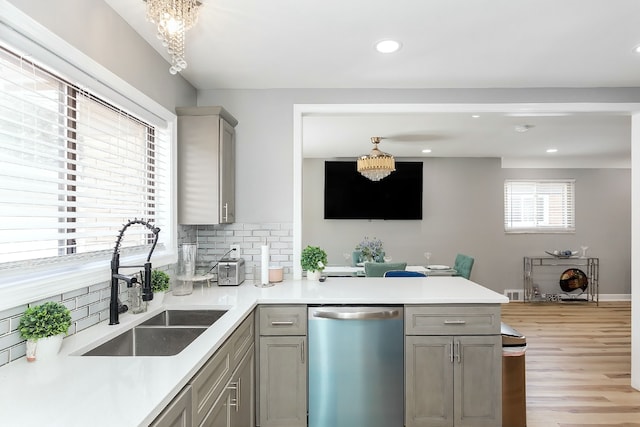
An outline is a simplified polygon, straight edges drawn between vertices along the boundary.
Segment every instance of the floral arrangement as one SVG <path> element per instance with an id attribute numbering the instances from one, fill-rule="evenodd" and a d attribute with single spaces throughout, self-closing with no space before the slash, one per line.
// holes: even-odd
<path id="1" fill-rule="evenodd" d="M 384 254 L 383 243 L 380 239 L 375 238 L 371 239 L 366 237 L 356 246 L 356 250 L 361 252 L 363 260 L 372 260 L 380 262 Z"/>

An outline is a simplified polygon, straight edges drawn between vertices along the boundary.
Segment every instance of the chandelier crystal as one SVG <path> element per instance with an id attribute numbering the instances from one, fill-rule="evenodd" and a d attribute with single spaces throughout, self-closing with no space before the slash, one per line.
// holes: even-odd
<path id="1" fill-rule="evenodd" d="M 373 181 L 379 181 L 395 171 L 395 160 L 393 156 L 378 149 L 378 145 L 381 141 L 381 137 L 372 137 L 371 141 L 375 146 L 369 155 L 360 156 L 357 161 L 357 171 L 367 178 Z"/>
<path id="2" fill-rule="evenodd" d="M 157 26 L 157 37 L 162 41 L 162 45 L 166 47 L 171 59 L 170 73 L 174 75 L 183 70 L 187 67 L 184 50 L 185 46 L 186 31 L 196 24 L 199 10 L 201 2 L 197 0 L 144 0 L 146 3 L 146 19 Z"/>

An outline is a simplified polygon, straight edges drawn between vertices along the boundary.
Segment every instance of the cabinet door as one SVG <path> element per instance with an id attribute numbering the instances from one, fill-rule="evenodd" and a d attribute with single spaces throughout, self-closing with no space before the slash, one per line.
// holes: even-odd
<path id="1" fill-rule="evenodd" d="M 260 350 L 259 363 L 260 367 L 259 382 L 259 409 L 260 427 L 305 427 L 307 423 L 307 363 L 306 336 L 266 336 L 260 338 Z"/>
<path id="2" fill-rule="evenodd" d="M 231 427 L 232 401 L 232 394 L 233 390 L 226 388 L 220 395 L 214 404 L 201 422 L 197 427 Z"/>
<path id="3" fill-rule="evenodd" d="M 407 336 L 405 343 L 405 421 L 406 427 L 436 427 L 453 426 L 454 385 L 453 370 L 453 343 L 451 337 L 441 336 Z"/>
<path id="4" fill-rule="evenodd" d="M 236 371 L 232 377 L 231 383 L 229 388 L 232 390 L 231 411 L 231 427 L 255 427 L 255 364 L 254 349 L 252 346 L 240 363 Z"/>
<path id="5" fill-rule="evenodd" d="M 219 213 L 220 223 L 233 223 L 235 220 L 235 131 L 234 127 L 223 119 L 220 119 L 220 155 L 219 170 L 220 188 L 219 186 L 220 200 Z"/>
<path id="6" fill-rule="evenodd" d="M 454 366 L 455 396 L 454 401 L 455 419 L 454 426 L 459 427 L 492 427 L 501 425 L 502 411 L 501 407 L 502 393 L 502 345 L 500 336 L 453 336 L 455 357 Z"/>
<path id="7" fill-rule="evenodd" d="M 191 387 L 187 386 L 182 390 L 152 423 L 150 427 L 192 427 L 192 422 L 191 391 Z"/>
<path id="8" fill-rule="evenodd" d="M 216 224 L 220 222 L 219 175 L 218 166 L 220 162 L 218 136 L 220 132 L 220 120 L 218 116 L 187 116 L 178 116 L 178 220 L 179 224 Z"/>

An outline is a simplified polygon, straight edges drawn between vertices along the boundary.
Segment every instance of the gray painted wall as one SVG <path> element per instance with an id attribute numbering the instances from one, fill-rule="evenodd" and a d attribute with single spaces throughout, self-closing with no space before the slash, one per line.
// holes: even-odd
<path id="1" fill-rule="evenodd" d="M 423 206 L 423 217 L 422 221 L 342 220 L 323 220 L 324 159 L 304 159 L 303 247 L 308 244 L 317 245 L 327 249 L 330 264 L 344 264 L 343 252 L 350 253 L 358 242 L 365 236 L 381 238 L 385 245 L 385 251 L 396 261 L 406 261 L 410 264 L 424 265 L 424 251 L 432 252 L 431 263 L 451 265 L 457 253 L 465 253 L 476 258 L 471 279 L 497 291 L 522 288 L 523 256 L 543 256 L 545 250 L 564 249 L 579 250 L 580 246 L 589 246 L 588 255 L 600 257 L 600 292 L 608 294 L 630 294 L 631 204 L 630 169 L 502 169 L 498 159 L 444 158 L 424 159 Z M 503 227 L 503 180 L 512 178 L 574 178 L 576 182 L 576 234 L 505 234 Z M 553 286 L 557 292 L 557 281 L 564 268 L 547 268 L 534 278 L 543 288 Z"/>
<path id="2" fill-rule="evenodd" d="M 190 106 L 196 104 L 196 90 L 192 85 L 179 75 L 174 76 L 169 74 L 168 69 L 170 65 L 115 12 L 102 0 L 59 0 L 53 1 L 31 0 L 10 0 L 8 1 L 57 35 L 169 110 L 173 112 L 176 106 Z"/>
<path id="3" fill-rule="evenodd" d="M 380 226 L 394 228 L 385 234 L 403 236 L 417 243 L 416 235 L 426 242 L 393 255 L 395 259 L 405 258 L 409 261 L 420 263 L 427 248 L 434 253 L 433 263 L 451 264 L 456 253 L 466 251 L 479 259 L 471 278 L 499 292 L 506 288 L 520 288 L 522 283 L 522 256 L 543 254 L 544 250 L 590 246 L 590 255 L 601 257 L 601 293 L 616 294 L 630 294 L 630 170 L 502 170 L 496 159 L 474 160 L 437 159 L 425 167 L 425 189 L 433 191 L 434 200 L 448 200 L 447 204 L 433 205 L 425 198 L 425 218 L 437 218 L 441 222 L 425 221 L 420 225 L 397 222 Z M 402 103 L 493 103 L 542 102 L 637 102 L 640 98 L 640 88 L 619 89 L 532 89 L 378 90 L 294 90 L 221 90 L 199 91 L 198 105 L 222 105 L 240 121 L 237 127 L 237 218 L 240 223 L 292 221 L 293 215 L 293 105 L 298 104 Z M 502 181 L 508 177 L 534 178 L 553 176 L 578 178 L 578 231 L 575 235 L 505 236 L 502 227 Z M 351 224 L 333 233 L 332 227 L 322 225 L 307 208 L 311 204 L 317 212 L 322 212 L 317 200 L 309 201 L 305 198 L 302 246 L 314 242 L 316 235 L 330 236 L 334 243 L 327 243 L 331 263 L 343 262 L 342 254 L 355 245 L 365 233 L 385 239 L 382 233 L 369 232 L 364 223 L 362 230 Z M 471 199 L 479 220 L 469 223 L 468 218 L 453 216 L 451 212 L 468 212 L 470 203 L 463 198 L 449 197 L 453 188 L 463 188 L 470 183 L 479 190 L 466 195 L 466 200 Z M 321 179 L 306 173 L 309 161 L 304 161 L 304 185 L 321 185 Z M 402 250 L 401 246 L 389 241 L 393 252 Z M 455 165 L 464 161 L 464 167 Z M 323 232 L 314 232 L 317 226 Z"/>

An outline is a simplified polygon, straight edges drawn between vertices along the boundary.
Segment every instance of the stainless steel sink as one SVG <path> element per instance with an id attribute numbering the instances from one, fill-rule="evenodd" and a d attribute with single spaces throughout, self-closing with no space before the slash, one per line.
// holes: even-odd
<path id="1" fill-rule="evenodd" d="M 125 331 L 108 341 L 86 352 L 81 356 L 170 356 L 178 354 L 183 350 L 227 311 L 222 310 L 165 310 L 137 326 Z"/>
<path id="2" fill-rule="evenodd" d="M 222 316 L 226 313 L 226 310 L 166 310 L 145 321 L 140 325 L 142 326 L 210 326 Z"/>
<path id="3" fill-rule="evenodd" d="M 83 354 L 83 356 L 170 356 L 178 354 L 207 329 L 204 327 L 134 327 L 93 349 Z"/>

